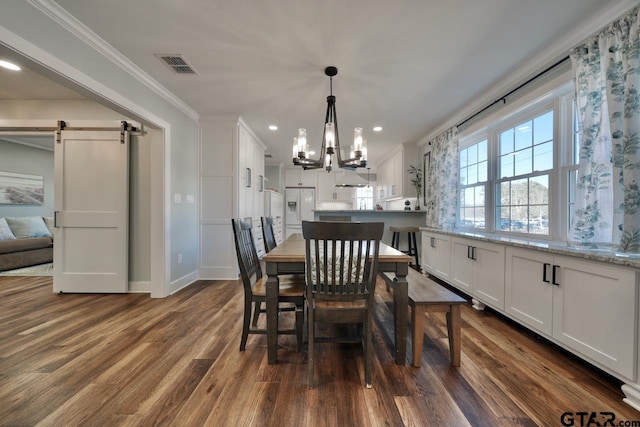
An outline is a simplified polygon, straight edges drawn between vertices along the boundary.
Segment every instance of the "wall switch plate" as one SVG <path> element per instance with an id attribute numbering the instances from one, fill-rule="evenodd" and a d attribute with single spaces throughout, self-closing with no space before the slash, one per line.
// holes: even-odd
<path id="1" fill-rule="evenodd" d="M 186 197 L 186 203 L 190 204 L 194 204 L 195 202 L 195 196 L 192 194 L 187 194 Z"/>
<path id="2" fill-rule="evenodd" d="M 182 264 L 183 260 L 183 255 L 182 253 L 178 253 L 177 256 L 177 260 L 178 264 Z"/>
<path id="3" fill-rule="evenodd" d="M 174 203 L 182 203 L 182 194 L 180 193 L 175 193 L 174 196 Z"/>

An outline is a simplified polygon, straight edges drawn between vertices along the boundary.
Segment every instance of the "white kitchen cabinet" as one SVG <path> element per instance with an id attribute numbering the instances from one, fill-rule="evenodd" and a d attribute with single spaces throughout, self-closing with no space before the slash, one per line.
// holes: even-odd
<path id="1" fill-rule="evenodd" d="M 284 197 L 282 194 L 272 190 L 265 190 L 264 195 L 264 216 L 271 216 L 273 223 L 273 230 L 276 243 L 279 244 L 283 241 L 283 226 L 284 204 Z"/>
<path id="2" fill-rule="evenodd" d="M 421 267 L 429 273 L 447 282 L 450 278 L 451 266 L 451 238 L 447 235 L 440 234 L 423 231 L 421 234 Z"/>
<path id="3" fill-rule="evenodd" d="M 506 257 L 505 312 L 522 323 L 546 335 L 575 352 L 627 378 L 636 379 L 635 368 L 637 353 L 637 297 L 636 274 L 633 270 L 566 256 L 556 255 L 534 250 L 508 247 Z"/>
<path id="4" fill-rule="evenodd" d="M 505 292 L 505 312 L 533 329 L 552 336 L 553 302 L 554 286 L 551 282 L 552 268 L 554 263 L 552 254 L 539 251 L 508 247 L 506 251 Z"/>
<path id="5" fill-rule="evenodd" d="M 263 211 L 263 195 L 260 191 L 259 175 L 264 175 L 264 146 L 240 117 L 225 116 L 205 118 L 201 119 L 199 175 L 200 179 L 199 242 L 199 277 L 205 279 L 227 279 L 237 276 L 238 268 L 231 226 L 231 218 L 251 218 L 253 225 L 259 224 Z M 260 229 L 254 229 L 254 235 L 261 235 Z"/>
<path id="6" fill-rule="evenodd" d="M 503 245 L 457 237 L 452 239 L 451 272 L 451 283 L 465 292 L 473 296 L 474 308 L 483 309 L 485 304 L 500 310 L 504 310 L 505 270 L 505 249 Z"/>
<path id="7" fill-rule="evenodd" d="M 317 174 L 317 170 L 304 170 L 300 167 L 296 167 L 294 168 L 288 168 L 284 170 L 285 187 L 316 187 Z"/>
<path id="8" fill-rule="evenodd" d="M 411 183 L 411 177 L 408 172 L 410 165 L 420 166 L 420 162 L 417 150 L 415 146 L 410 144 L 401 144 L 397 150 L 392 155 L 382 162 L 378 169 L 378 193 L 380 200 L 394 200 L 402 198 L 416 197 L 415 189 Z"/>
<path id="9" fill-rule="evenodd" d="M 556 340 L 599 363 L 631 379 L 635 378 L 635 368 L 637 353 L 637 296 L 636 273 L 632 270 L 590 261 L 561 256 L 555 256 L 552 270 L 557 270 L 551 280 L 557 284 L 554 288 L 553 311 L 553 336 Z"/>
<path id="10" fill-rule="evenodd" d="M 317 173 L 317 185 L 316 196 L 317 202 L 331 202 L 337 200 L 337 195 L 334 190 L 335 182 L 335 173 L 328 173 Z"/>
<path id="11" fill-rule="evenodd" d="M 253 150 L 254 152 L 254 144 L 252 136 L 244 126 L 238 125 L 238 160 L 239 182 L 239 196 L 238 217 L 253 217 L 254 211 L 253 207 L 254 203 L 254 197 L 252 189 L 255 185 L 256 176 L 255 172 Z"/>

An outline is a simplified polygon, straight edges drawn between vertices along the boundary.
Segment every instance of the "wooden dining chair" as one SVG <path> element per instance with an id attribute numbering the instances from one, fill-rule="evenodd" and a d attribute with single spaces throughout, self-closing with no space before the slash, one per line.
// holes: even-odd
<path id="1" fill-rule="evenodd" d="M 277 246 L 274 234 L 273 227 L 273 217 L 261 217 L 263 238 L 264 239 L 265 251 L 268 253 Z"/>
<path id="2" fill-rule="evenodd" d="M 263 274 L 255 246 L 250 221 L 237 218 L 232 218 L 232 224 L 237 255 L 244 291 L 244 315 L 240 351 L 245 351 L 246 343 L 249 334 L 266 334 L 266 329 L 256 328 L 256 324 L 250 325 L 252 310 L 252 306 L 256 312 L 256 318 L 261 313 L 260 306 L 266 299 L 266 278 Z M 295 311 L 295 329 L 279 330 L 277 334 L 295 334 L 297 339 L 297 347 L 299 352 L 302 347 L 302 337 L 304 318 L 304 301 L 305 283 L 303 278 L 288 277 L 279 281 L 279 311 Z"/>
<path id="3" fill-rule="evenodd" d="M 308 382 L 311 389 L 314 385 L 314 349 L 316 340 L 315 331 L 316 323 L 348 324 L 349 323 L 362 324 L 362 336 L 355 339 L 363 344 L 365 367 L 365 386 L 370 389 L 372 383 L 371 379 L 372 311 L 378 265 L 379 248 L 385 224 L 381 222 L 356 223 L 352 222 L 318 222 L 302 221 L 302 229 L 305 242 L 306 264 L 306 292 L 308 316 Z M 354 342 L 353 338 L 334 337 L 331 341 Z"/>

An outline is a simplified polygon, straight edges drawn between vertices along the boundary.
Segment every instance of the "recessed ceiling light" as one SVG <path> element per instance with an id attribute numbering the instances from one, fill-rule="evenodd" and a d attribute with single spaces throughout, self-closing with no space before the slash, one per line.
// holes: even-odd
<path id="1" fill-rule="evenodd" d="M 278 126 L 274 125 L 269 125 L 268 128 L 269 130 L 274 131 L 278 130 Z"/>
<path id="2" fill-rule="evenodd" d="M 7 69 L 15 71 L 17 71 L 21 70 L 21 68 L 15 64 L 12 63 L 7 61 L 1 60 L 0 61 L 0 66 Z"/>
<path id="3" fill-rule="evenodd" d="M 382 131 L 382 127 L 380 126 L 375 126 L 373 129 L 374 132 L 378 132 Z"/>

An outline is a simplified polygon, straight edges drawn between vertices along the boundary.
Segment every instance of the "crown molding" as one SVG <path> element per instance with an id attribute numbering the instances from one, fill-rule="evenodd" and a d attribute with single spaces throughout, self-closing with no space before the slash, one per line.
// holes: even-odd
<path id="1" fill-rule="evenodd" d="M 52 0 L 27 0 L 30 4 L 42 12 L 110 61 L 139 81 L 155 93 L 160 96 L 189 117 L 195 121 L 199 121 L 199 114 L 187 104 L 131 61 L 80 21 Z"/>
<path id="2" fill-rule="evenodd" d="M 513 70 L 508 72 L 501 78 L 497 78 L 498 83 L 483 91 L 476 101 L 470 104 L 465 108 L 455 113 L 447 122 L 417 141 L 417 146 L 422 146 L 449 128 L 464 120 L 514 88 L 531 77 L 568 54 L 570 50 L 587 39 L 618 18 L 640 4 L 640 0 L 622 0 L 613 6 L 603 6 L 601 10 L 547 47 L 537 55 L 519 65 Z"/>

